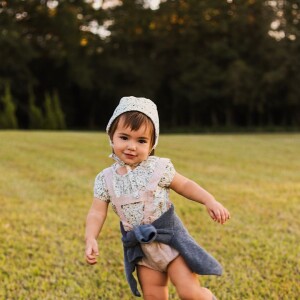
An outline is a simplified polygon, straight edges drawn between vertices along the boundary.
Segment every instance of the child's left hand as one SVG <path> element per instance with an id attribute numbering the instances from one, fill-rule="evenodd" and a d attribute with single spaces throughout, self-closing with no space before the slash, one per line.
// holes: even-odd
<path id="1" fill-rule="evenodd" d="M 230 214 L 229 212 L 222 204 L 215 200 L 212 200 L 205 204 L 206 206 L 206 208 L 209 214 L 213 220 L 221 224 L 224 224 L 229 218 L 230 220 Z"/>

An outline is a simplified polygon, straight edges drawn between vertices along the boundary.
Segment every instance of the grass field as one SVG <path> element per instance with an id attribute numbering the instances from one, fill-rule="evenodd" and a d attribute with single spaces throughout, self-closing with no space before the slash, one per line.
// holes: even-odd
<path id="1" fill-rule="evenodd" d="M 98 265 L 88 266 L 84 260 L 84 226 L 86 215 L 91 203 L 94 178 L 98 172 L 112 162 L 108 157 L 110 151 L 106 135 L 101 133 L 1 131 L 0 139 L 0 299 L 123 299 L 135 299 L 130 293 L 123 272 L 123 258 L 117 219 L 111 209 L 99 240 L 100 257 Z M 202 285 L 209 287 L 220 300 L 243 299 L 300 299 L 300 134 L 250 134 L 246 135 L 162 135 L 156 155 L 171 158 L 178 172 L 192 178 L 213 194 L 231 211 L 232 219 L 225 225 L 221 226 L 211 221 L 203 206 L 171 193 L 177 212 L 196 240 L 219 260 L 225 269 L 222 277 L 204 276 L 200 278 Z M 170 284 L 170 299 L 177 299 L 172 286 Z"/>

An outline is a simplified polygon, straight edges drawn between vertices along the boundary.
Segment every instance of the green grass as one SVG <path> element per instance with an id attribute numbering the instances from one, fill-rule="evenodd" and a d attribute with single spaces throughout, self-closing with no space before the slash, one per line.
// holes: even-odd
<path id="1" fill-rule="evenodd" d="M 84 226 L 86 215 L 92 200 L 93 181 L 97 173 L 112 162 L 108 157 L 110 151 L 106 135 L 101 133 L 1 131 L 0 139 L 0 299 L 135 299 L 131 295 L 123 274 L 122 251 L 118 229 L 118 220 L 111 210 L 99 240 L 100 253 L 99 264 L 89 267 L 84 260 Z M 224 268 L 224 275 L 220 277 L 204 276 L 200 278 L 201 284 L 210 288 L 220 300 L 230 299 L 300 299 L 300 134 L 250 134 L 246 135 L 161 135 L 157 155 L 171 158 L 177 171 L 195 180 L 212 193 L 231 211 L 232 219 L 224 226 L 212 222 L 202 206 L 171 193 L 177 212 L 197 241 L 221 262 Z M 177 299 L 172 286 L 170 286 L 170 299 Z"/>

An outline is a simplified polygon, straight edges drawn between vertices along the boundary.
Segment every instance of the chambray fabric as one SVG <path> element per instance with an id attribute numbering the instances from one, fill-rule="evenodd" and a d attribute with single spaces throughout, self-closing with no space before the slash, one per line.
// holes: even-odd
<path id="1" fill-rule="evenodd" d="M 218 261 L 208 253 L 200 246 L 196 242 L 190 235 L 175 212 L 174 210 L 174 206 L 172 205 L 169 210 L 151 224 L 141 225 L 136 227 L 131 231 L 126 232 L 123 227 L 122 223 L 120 223 L 124 252 L 125 274 L 132 292 L 135 296 L 140 297 L 141 295 L 137 287 L 137 282 L 133 275 L 137 263 L 144 255 L 140 245 L 140 243 L 144 243 L 156 241 L 169 245 L 178 251 L 192 271 L 200 275 L 222 275 L 222 268 Z"/>

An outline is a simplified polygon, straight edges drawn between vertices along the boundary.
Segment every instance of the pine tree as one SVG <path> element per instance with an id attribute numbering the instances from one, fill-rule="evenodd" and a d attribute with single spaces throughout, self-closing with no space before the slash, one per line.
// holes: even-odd
<path id="1" fill-rule="evenodd" d="M 36 106 L 35 101 L 35 96 L 32 89 L 30 87 L 29 92 L 29 128 L 32 129 L 42 129 L 44 124 L 44 120 L 42 112 L 40 108 Z"/>
<path id="2" fill-rule="evenodd" d="M 53 95 L 53 106 L 56 119 L 57 130 L 58 129 L 66 129 L 65 116 L 62 110 L 60 103 L 59 95 L 58 94 L 56 90 Z"/>
<path id="3" fill-rule="evenodd" d="M 46 93 L 45 96 L 45 115 L 44 128 L 47 129 L 57 129 L 57 122 L 54 107 L 53 102 L 49 93 Z"/>
<path id="4" fill-rule="evenodd" d="M 7 129 L 17 129 L 18 127 L 18 123 L 16 115 L 16 107 L 13 101 L 10 88 L 10 84 L 6 82 L 5 87 L 4 96 L 1 97 L 1 101 L 3 106 L 3 110 L 0 114 L 0 128 Z"/>

